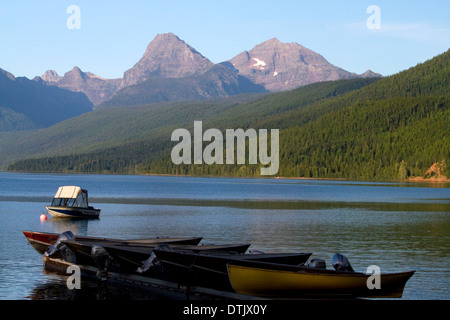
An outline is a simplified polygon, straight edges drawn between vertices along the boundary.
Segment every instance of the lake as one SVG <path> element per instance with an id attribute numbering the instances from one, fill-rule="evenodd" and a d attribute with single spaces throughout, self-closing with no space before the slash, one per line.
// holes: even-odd
<path id="1" fill-rule="evenodd" d="M 153 176 L 53 174 L 31 174 L 0 172 L 0 213 L 2 222 L 0 228 L 0 300 L 41 299 L 72 299 L 81 293 L 66 288 L 64 276 L 44 270 L 42 258 L 26 241 L 21 230 L 61 233 L 69 229 L 76 235 L 128 238 L 167 236 L 203 236 L 203 243 L 252 243 L 250 249 L 268 252 L 314 252 L 312 257 L 325 259 L 330 269 L 332 255 L 337 252 L 347 256 L 355 270 L 365 272 L 369 265 L 378 265 L 382 272 L 417 270 L 405 287 L 403 300 L 446 300 L 450 298 L 450 184 L 358 182 L 319 180 L 287 179 L 216 178 Z M 100 219 L 83 221 L 50 218 L 41 222 L 39 218 L 52 199 L 58 187 L 63 185 L 77 185 L 88 190 L 91 205 L 102 209 Z M 105 298 L 142 298 L 139 293 L 110 290 Z M 87 285 L 82 291 L 86 299 L 98 299 L 102 296 L 94 286 Z"/>

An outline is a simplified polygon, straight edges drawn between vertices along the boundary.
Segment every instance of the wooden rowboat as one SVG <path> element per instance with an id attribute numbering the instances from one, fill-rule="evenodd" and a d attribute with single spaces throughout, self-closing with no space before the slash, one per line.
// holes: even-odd
<path id="1" fill-rule="evenodd" d="M 227 265 L 229 278 L 231 285 L 236 293 L 260 297 L 283 298 L 296 298 L 312 296 L 345 296 L 356 297 L 401 298 L 406 283 L 415 271 L 380 274 L 380 288 L 369 289 L 368 281 L 371 283 L 373 275 L 363 273 L 312 268 L 303 266 L 293 266 L 267 263 L 252 263 L 252 265 L 241 265 L 232 262 Z"/>
<path id="2" fill-rule="evenodd" d="M 159 237 L 151 238 L 129 239 L 125 239 L 107 238 L 101 237 L 79 236 L 77 235 L 75 238 L 82 241 L 87 240 L 95 241 L 99 243 L 123 243 L 127 244 L 129 243 L 133 244 L 166 243 L 189 245 L 197 245 L 202 239 L 202 237 Z M 36 251 L 43 255 L 48 248 L 48 246 L 55 244 L 61 234 L 53 233 L 49 233 L 29 231 L 22 231 L 24 235 Z"/>

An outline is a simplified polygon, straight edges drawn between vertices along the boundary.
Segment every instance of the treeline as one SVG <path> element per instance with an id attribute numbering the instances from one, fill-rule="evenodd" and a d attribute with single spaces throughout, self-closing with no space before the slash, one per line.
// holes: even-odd
<path id="1" fill-rule="evenodd" d="M 278 175 L 285 177 L 336 178 L 363 180 L 401 180 L 417 176 L 423 176 L 429 167 L 434 163 L 449 159 L 450 153 L 450 136 L 447 131 L 450 126 L 449 96 L 437 97 L 396 98 L 364 103 L 359 103 L 347 108 L 327 114 L 318 120 L 301 127 L 290 128 L 280 131 L 280 166 Z M 260 176 L 260 165 L 175 165 L 171 162 L 170 155 L 166 154 L 165 159 L 148 163 L 143 172 L 188 175 L 255 176 Z M 450 177 L 448 166 L 445 174 Z"/>
<path id="2" fill-rule="evenodd" d="M 328 114 L 317 121 L 302 127 L 285 130 L 281 136 L 280 175 L 321 178 L 370 179 L 384 180 L 389 179 L 406 179 L 413 176 L 422 176 L 432 164 L 449 158 L 450 140 L 448 129 L 450 124 L 449 103 L 449 96 L 439 97 L 397 98 L 357 104 L 339 111 Z"/>

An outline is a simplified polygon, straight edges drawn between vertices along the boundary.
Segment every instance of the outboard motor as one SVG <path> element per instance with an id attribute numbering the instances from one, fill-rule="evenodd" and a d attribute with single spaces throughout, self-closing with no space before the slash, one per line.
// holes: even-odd
<path id="1" fill-rule="evenodd" d="M 332 264 L 335 269 L 339 271 L 343 271 L 354 272 L 354 271 L 348 259 L 344 256 L 338 253 L 337 253 L 333 255 L 332 260 Z"/>
<path id="2" fill-rule="evenodd" d="M 66 231 L 62 233 L 61 234 L 53 245 L 50 245 L 44 253 L 44 256 L 52 256 L 56 257 L 59 253 L 62 256 L 63 260 L 74 263 L 76 263 L 76 259 L 74 254 L 63 242 L 63 241 L 68 240 L 74 240 L 75 238 L 74 234 L 70 231 Z"/>
<path id="3" fill-rule="evenodd" d="M 108 280 L 107 279 L 108 265 L 109 259 L 109 255 L 105 248 L 101 246 L 97 245 L 93 245 L 91 249 L 91 256 L 95 262 L 97 266 L 97 272 L 96 276 L 102 281 Z"/>
<path id="4" fill-rule="evenodd" d="M 144 273 L 152 267 L 156 265 L 158 261 L 156 256 L 153 251 L 150 256 L 147 260 L 143 261 L 141 266 L 137 268 L 136 272 L 140 273 Z M 162 243 L 155 248 L 155 250 L 166 251 L 173 251 L 173 249 L 166 243 Z"/>
<path id="5" fill-rule="evenodd" d="M 326 264 L 325 260 L 321 259 L 312 259 L 307 263 L 307 267 L 321 269 L 326 269 Z"/>

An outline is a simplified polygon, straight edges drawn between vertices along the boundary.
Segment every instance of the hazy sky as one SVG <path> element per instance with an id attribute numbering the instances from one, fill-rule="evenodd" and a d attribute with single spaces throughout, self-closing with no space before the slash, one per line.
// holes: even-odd
<path id="1" fill-rule="evenodd" d="M 149 42 L 159 33 L 172 32 L 213 62 L 217 63 L 230 59 L 244 50 L 251 50 L 255 45 L 275 37 L 284 42 L 296 42 L 320 54 L 335 65 L 352 72 L 361 73 L 369 69 L 384 75 L 389 75 L 406 69 L 446 51 L 450 46 L 450 1 L 354 0 L 311 1 L 221 0 L 176 1 L 126 0 L 46 0 L 14 1 L 0 0 L 0 67 L 17 76 L 33 77 L 51 69 L 62 75 L 76 66 L 106 78 L 119 78 L 141 58 Z M 78 11 L 73 11 L 71 5 L 75 5 Z"/>

